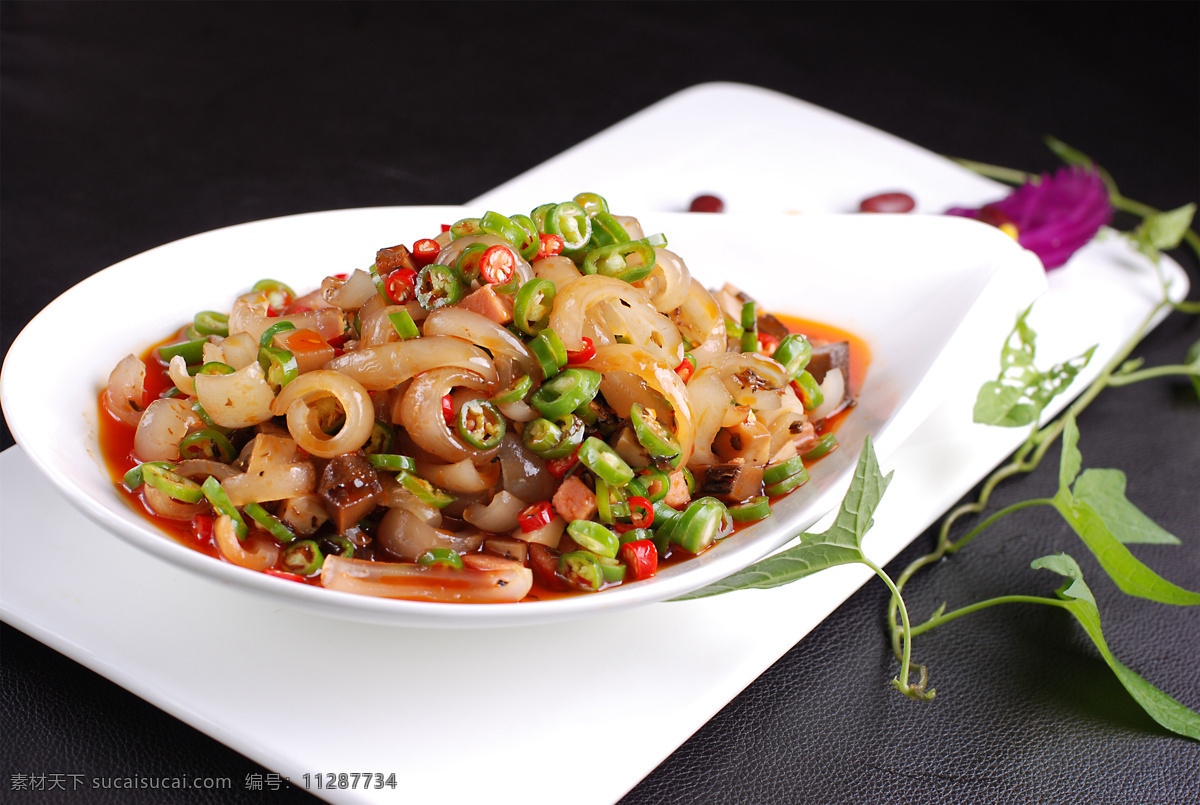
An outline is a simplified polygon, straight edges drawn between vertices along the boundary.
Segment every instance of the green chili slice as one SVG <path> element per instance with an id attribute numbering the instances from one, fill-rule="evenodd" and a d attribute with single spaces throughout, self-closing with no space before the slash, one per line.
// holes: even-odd
<path id="1" fill-rule="evenodd" d="M 545 214 L 544 225 L 545 233 L 560 235 L 564 241 L 564 251 L 582 250 L 590 240 L 592 232 L 591 218 L 581 206 L 574 202 L 565 202 L 556 205 Z"/>
<path id="2" fill-rule="evenodd" d="M 244 540 L 248 533 L 248 528 L 239 511 L 233 505 L 220 483 L 215 477 L 209 476 L 201 486 L 202 492 L 216 511 L 221 515 L 229 516 L 233 522 L 235 532 L 240 540 Z"/>
<path id="3" fill-rule="evenodd" d="M 654 467 L 642 471 L 630 484 L 631 490 L 636 483 L 637 493 L 648 499 L 653 503 L 657 503 L 665 498 L 670 486 L 669 476 L 663 471 Z"/>
<path id="4" fill-rule="evenodd" d="M 228 464 L 237 457 L 237 452 L 228 438 L 222 433 L 214 429 L 206 429 L 201 430 L 190 433 L 181 440 L 179 446 L 180 456 L 184 459 L 209 459 Z"/>
<path id="5" fill-rule="evenodd" d="M 267 295 L 270 306 L 277 309 L 284 308 L 291 300 L 296 298 L 295 293 L 291 287 L 280 281 L 272 279 L 262 279 L 255 283 L 251 290 L 255 292 L 261 292 Z"/>
<path id="6" fill-rule="evenodd" d="M 635 402 L 631 407 L 630 418 L 637 440 L 652 458 L 673 461 L 681 457 L 681 446 L 670 431 L 656 418 L 654 412 Z"/>
<path id="7" fill-rule="evenodd" d="M 761 520 L 770 515 L 771 511 L 768 496 L 758 496 L 733 506 L 728 507 L 728 511 L 734 520 L 740 522 L 748 522 Z"/>
<path id="8" fill-rule="evenodd" d="M 205 337 L 161 347 L 157 351 L 164 362 L 169 363 L 177 355 L 182 356 L 187 364 L 199 364 L 203 359 L 203 346 L 209 340 Z"/>
<path id="9" fill-rule="evenodd" d="M 465 286 L 480 278 L 480 258 L 489 246 L 483 243 L 472 243 L 462 249 L 455 261 L 454 267 Z"/>
<path id="10" fill-rule="evenodd" d="M 802 454 L 802 459 L 806 461 L 813 461 L 822 458 L 833 450 L 838 446 L 838 442 L 834 434 L 831 432 L 823 435 L 811 449 Z"/>
<path id="11" fill-rule="evenodd" d="M 201 311 L 195 315 L 193 323 L 194 330 L 201 336 L 215 335 L 224 337 L 228 336 L 228 315 L 214 311 Z"/>
<path id="12" fill-rule="evenodd" d="M 461 300 L 464 290 L 462 283 L 451 267 L 437 264 L 430 264 L 421 269 L 416 281 L 416 297 L 424 309 L 431 310 L 454 304 Z"/>
<path id="13" fill-rule="evenodd" d="M 231 429 L 216 425 L 216 424 L 198 401 L 192 404 L 191 408 L 209 428 L 223 434 L 227 435 L 232 432 Z"/>
<path id="14" fill-rule="evenodd" d="M 601 213 L 609 213 L 609 208 L 606 199 L 602 196 L 593 192 L 584 192 L 576 195 L 573 200 L 577 204 L 585 210 L 590 215 L 594 217 Z"/>
<path id="15" fill-rule="evenodd" d="M 536 335 L 547 327 L 557 289 L 552 281 L 544 279 L 532 279 L 523 284 L 515 297 L 513 318 L 517 328 L 527 335 Z"/>
<path id="16" fill-rule="evenodd" d="M 656 259 L 654 249 L 644 240 L 615 243 L 594 249 L 588 253 L 581 267 L 583 273 L 589 275 L 600 274 L 632 283 L 649 276 L 653 269 Z"/>
<path id="17" fill-rule="evenodd" d="M 545 457 L 546 453 L 551 451 L 558 445 L 562 438 L 562 432 L 559 427 L 547 419 L 543 418 L 538 418 L 526 424 L 522 436 L 522 441 L 525 446 L 539 456 Z"/>
<path id="18" fill-rule="evenodd" d="M 286 571 L 302 576 L 310 576 L 319 571 L 323 566 L 324 556 L 316 542 L 310 539 L 305 539 L 292 544 L 282 553 L 281 564 Z"/>
<path id="19" fill-rule="evenodd" d="M 545 379 L 549 379 L 559 372 L 567 363 L 566 349 L 558 335 L 552 330 L 547 328 L 541 332 L 527 344 L 537 359 L 542 370 Z"/>
<path id="20" fill-rule="evenodd" d="M 428 549 L 417 558 L 417 563 L 421 565 L 449 567 L 461 570 L 464 566 L 461 556 L 455 551 L 451 549 L 439 547 Z"/>
<path id="21" fill-rule="evenodd" d="M 498 404 L 510 404 L 523 400 L 532 387 L 533 381 L 529 375 L 522 375 L 513 381 L 511 385 L 495 394 L 491 399 L 492 402 Z"/>
<path id="22" fill-rule="evenodd" d="M 601 523 L 612 524 L 619 518 L 629 518 L 629 506 L 625 496 L 620 488 L 611 486 L 598 476 L 595 481 L 595 493 L 597 504 L 597 516 Z"/>
<path id="23" fill-rule="evenodd" d="M 244 512 L 257 524 L 282 544 L 291 544 L 298 536 L 289 529 L 277 518 L 268 512 L 258 502 L 249 502 L 243 508 Z"/>
<path id="24" fill-rule="evenodd" d="M 153 461 L 140 464 L 132 468 L 124 475 L 122 480 L 125 486 L 132 491 L 141 486 L 144 482 L 145 469 L 155 467 L 168 470 L 172 469 L 172 465 L 168 462 Z"/>
<path id="25" fill-rule="evenodd" d="M 456 240 L 461 237 L 478 235 L 483 234 L 480 218 L 464 218 L 452 225 L 450 231 L 452 239 Z"/>
<path id="26" fill-rule="evenodd" d="M 811 373 L 804 369 L 798 375 L 794 381 L 799 390 L 800 399 L 805 411 L 811 411 L 821 405 L 824 400 L 823 393 Z"/>
<path id="27" fill-rule="evenodd" d="M 586 589 L 599 590 L 604 580 L 603 570 L 597 556 L 587 551 L 574 551 L 562 555 L 559 559 L 558 572 L 568 584 L 579 589 Z"/>
<path id="28" fill-rule="evenodd" d="M 553 202 L 540 205 L 532 210 L 530 214 L 530 218 L 536 227 L 539 234 L 544 234 L 548 231 L 545 228 L 545 221 L 547 214 L 556 206 Z"/>
<path id="29" fill-rule="evenodd" d="M 681 469 L 689 495 L 694 494 L 696 489 L 696 483 L 694 475 L 687 467 Z"/>
<path id="30" fill-rule="evenodd" d="M 538 228 L 530 217 L 522 214 L 515 214 L 508 217 L 526 233 L 526 239 L 524 243 L 515 243 L 522 256 L 527 262 L 531 262 L 536 258 L 541 246 Z"/>
<path id="31" fill-rule="evenodd" d="M 414 472 L 416 468 L 416 462 L 414 458 L 405 455 L 386 453 L 372 453 L 367 456 L 368 460 L 375 469 L 398 472 L 402 470 Z"/>
<path id="32" fill-rule="evenodd" d="M 622 458 L 607 444 L 595 437 L 587 437 L 580 446 L 579 461 L 596 475 L 611 485 L 619 487 L 625 486 L 634 476 L 634 472 Z"/>
<path id="33" fill-rule="evenodd" d="M 388 423 L 377 420 L 373 423 L 371 434 L 362 449 L 368 456 L 379 453 L 386 454 L 390 451 L 393 438 L 392 428 Z"/>
<path id="34" fill-rule="evenodd" d="M 691 554 L 699 554 L 710 545 L 720 534 L 723 521 L 727 515 L 727 509 L 718 499 L 706 497 L 694 501 L 689 504 L 682 517 L 672 532 L 670 540 Z"/>
<path id="35" fill-rule="evenodd" d="M 461 438 L 473 447 L 482 450 L 488 450 L 499 445 L 506 431 L 506 420 L 492 403 L 486 400 L 474 399 L 466 402 L 461 406 L 457 417 L 456 428 Z"/>
<path id="36" fill-rule="evenodd" d="M 635 528 L 618 535 L 618 540 L 621 545 L 642 540 L 652 540 L 654 535 L 652 530 L 647 528 Z"/>
<path id="37" fill-rule="evenodd" d="M 611 215 L 605 211 L 593 213 L 593 225 L 592 238 L 589 245 L 593 248 L 620 243 L 630 242 L 632 239 L 622 225 Z"/>
<path id="38" fill-rule="evenodd" d="M 406 310 L 403 310 L 386 314 L 389 320 L 401 340 L 408 340 L 419 337 L 420 333 L 410 313 Z"/>
<path id="39" fill-rule="evenodd" d="M 740 338 L 743 334 L 743 330 L 740 323 L 732 318 L 726 315 L 725 320 L 727 336 L 730 338 Z"/>
<path id="40" fill-rule="evenodd" d="M 573 454 L 582 443 L 585 432 L 585 425 L 582 419 L 572 414 L 557 418 L 554 425 L 559 428 L 561 435 L 557 444 L 539 454 L 544 459 L 565 458 Z"/>
<path id="41" fill-rule="evenodd" d="M 599 523 L 589 520 L 575 520 L 568 525 L 567 532 L 582 548 L 599 556 L 611 559 L 616 557 L 619 547 L 619 541 L 617 535 L 612 531 Z"/>
<path id="42" fill-rule="evenodd" d="M 627 571 L 627 566 L 614 560 L 614 563 L 600 561 L 599 565 L 602 571 L 604 583 L 617 583 L 623 581 Z"/>
<path id="43" fill-rule="evenodd" d="M 544 383 L 540 387 L 530 398 L 530 403 L 547 418 L 554 419 L 573 412 L 581 406 L 591 401 L 596 395 L 602 376 L 593 370 L 577 368 L 568 368 Z"/>
<path id="44" fill-rule="evenodd" d="M 775 484 L 783 480 L 804 469 L 803 459 L 799 456 L 798 456 L 767 466 L 763 475 L 763 483 L 768 486 Z"/>
<path id="45" fill-rule="evenodd" d="M 812 356 L 813 349 L 811 344 L 804 335 L 796 334 L 788 334 L 781 342 L 771 357 L 782 365 L 783 365 L 790 379 L 795 379 L 801 371 L 805 370 Z"/>
<path id="46" fill-rule="evenodd" d="M 263 367 L 267 382 L 276 390 L 280 389 L 297 378 L 299 374 L 298 363 L 293 353 L 285 349 L 270 347 L 262 347 L 259 354 L 259 362 Z"/>
<path id="47" fill-rule="evenodd" d="M 260 349 L 271 345 L 275 336 L 280 333 L 295 330 L 295 325 L 289 321 L 278 321 L 267 328 L 262 334 L 259 341 Z"/>
<path id="48" fill-rule="evenodd" d="M 235 370 L 230 366 L 222 362 L 212 361 L 203 364 L 198 369 L 197 374 L 204 375 L 224 375 L 233 374 Z"/>
<path id="49" fill-rule="evenodd" d="M 174 500 L 184 503 L 191 504 L 199 502 L 203 497 L 203 493 L 199 484 L 179 474 L 167 466 L 161 466 L 157 463 L 143 465 L 143 482 L 163 493 Z"/>
<path id="50" fill-rule="evenodd" d="M 424 503 L 439 509 L 444 507 L 456 500 L 455 496 L 437 488 L 433 484 L 409 470 L 403 469 L 397 475 L 397 479 L 402 486 Z"/>
<path id="51" fill-rule="evenodd" d="M 341 557 L 350 558 L 354 557 L 356 549 L 353 543 L 347 538 L 341 535 L 334 535 L 324 537 L 319 544 L 323 547 L 325 555 L 333 554 Z"/>
<path id="52" fill-rule="evenodd" d="M 805 483 L 810 479 L 807 470 L 803 468 L 801 470 L 774 484 L 767 486 L 764 490 L 765 494 L 770 497 L 777 497 L 788 493 L 792 491 Z"/>
<path id="53" fill-rule="evenodd" d="M 743 304 L 740 323 L 742 330 L 740 338 L 740 345 L 742 353 L 752 353 L 757 351 L 758 347 L 757 316 L 755 303 L 751 301 Z"/>

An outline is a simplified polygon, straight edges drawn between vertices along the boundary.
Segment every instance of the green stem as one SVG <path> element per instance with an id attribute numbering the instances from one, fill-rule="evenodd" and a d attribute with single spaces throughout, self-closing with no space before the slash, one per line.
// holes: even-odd
<path id="1" fill-rule="evenodd" d="M 910 630 L 912 638 L 917 636 L 945 623 L 966 615 L 994 605 L 1009 603 L 1032 603 L 1055 606 L 1064 606 L 1064 601 L 1037 596 L 1015 595 L 1009 595 L 989 599 L 933 617 Z"/>
<path id="2" fill-rule="evenodd" d="M 1187 365 L 1163 365 L 1143 370 L 1110 377 L 1108 381 L 1108 386 L 1124 386 L 1144 380 L 1159 377 L 1178 375 L 1182 375 L 1194 377 L 1200 376 L 1200 369 Z"/>
<path id="3" fill-rule="evenodd" d="M 956 541 L 950 543 L 946 549 L 946 553 L 954 553 L 963 548 L 981 532 L 1005 516 L 1021 509 L 1037 505 L 1053 505 L 1053 500 L 1045 498 L 1039 498 L 1022 501 L 1012 504 L 997 511 L 971 529 L 968 533 Z"/>
<path id="4" fill-rule="evenodd" d="M 899 602 L 899 608 L 903 624 L 903 645 L 900 660 L 901 667 L 898 686 L 907 695 L 926 698 L 923 683 L 915 689 L 910 687 L 908 682 L 911 662 L 911 639 L 912 633 L 908 613 L 898 588 L 883 569 L 864 556 L 861 561 L 883 580 L 892 593 L 892 600 Z"/>
<path id="5" fill-rule="evenodd" d="M 970 170 L 983 176 L 1014 185 L 1020 185 L 1032 179 L 1034 175 L 1027 172 L 962 158 L 950 157 L 955 162 Z"/>

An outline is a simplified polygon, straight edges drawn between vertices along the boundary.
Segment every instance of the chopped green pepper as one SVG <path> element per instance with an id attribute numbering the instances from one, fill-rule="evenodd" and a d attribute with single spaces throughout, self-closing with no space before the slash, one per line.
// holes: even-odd
<path id="1" fill-rule="evenodd" d="M 461 556 L 455 551 L 451 549 L 439 547 L 435 547 L 424 552 L 416 559 L 419 565 L 448 567 L 458 569 L 462 569 L 464 566 Z"/>
<path id="2" fill-rule="evenodd" d="M 544 379 L 549 379 L 559 372 L 569 362 L 565 347 L 557 334 L 547 327 L 528 343 L 528 347 L 537 359 L 543 373 Z"/>
<path id="3" fill-rule="evenodd" d="M 543 384 L 530 398 L 531 404 L 547 418 L 556 419 L 574 411 L 594 398 L 603 377 L 599 373 L 588 369 L 568 368 Z"/>
<path id="4" fill-rule="evenodd" d="M 461 438 L 473 447 L 482 450 L 489 450 L 498 445 L 506 432 L 506 420 L 491 402 L 481 399 L 474 399 L 466 402 L 460 407 L 456 424 L 457 431 Z"/>
<path id="5" fill-rule="evenodd" d="M 202 492 L 216 511 L 221 515 L 229 516 L 233 522 L 235 532 L 240 540 L 244 540 L 248 534 L 248 528 L 239 511 L 233 505 L 220 483 L 215 477 L 209 476 L 201 486 Z"/>
<path id="6" fill-rule="evenodd" d="M 821 389 L 810 372 L 803 370 L 798 375 L 794 381 L 798 390 L 798 394 L 805 411 L 811 411 L 821 405 L 824 399 Z"/>
<path id="7" fill-rule="evenodd" d="M 675 465 L 682 456 L 680 444 L 674 436 L 656 417 L 653 411 L 638 403 L 634 403 L 630 410 L 630 419 L 638 442 L 648 452 L 652 459 L 668 460 Z"/>
<path id="8" fill-rule="evenodd" d="M 734 520 L 740 522 L 747 522 L 760 520 L 770 515 L 771 511 L 768 496 L 758 496 L 733 506 L 728 507 L 728 511 Z"/>
<path id="9" fill-rule="evenodd" d="M 595 437 L 589 437 L 582 442 L 579 453 L 579 460 L 598 477 L 602 478 L 611 485 L 619 487 L 625 486 L 634 476 L 634 472 L 622 458 L 608 445 Z"/>
<path id="10" fill-rule="evenodd" d="M 773 359 L 783 365 L 790 379 L 795 379 L 807 366 L 811 358 L 813 349 L 811 344 L 804 335 L 796 334 L 788 334 L 781 342 L 772 355 Z"/>
<path id="11" fill-rule="evenodd" d="M 608 213 L 609 209 L 606 199 L 602 196 L 593 192 L 584 192 L 576 195 L 573 200 L 577 204 L 585 210 L 589 215 L 594 217 L 602 213 Z"/>
<path id="12" fill-rule="evenodd" d="M 508 387 L 497 392 L 490 400 L 498 405 L 503 404 L 510 404 L 523 400 L 532 387 L 533 381 L 529 375 L 522 375 L 513 381 Z"/>
<path id="13" fill-rule="evenodd" d="M 203 347 L 208 341 L 207 337 L 196 339 L 161 347 L 157 351 L 164 362 L 170 363 L 171 359 L 177 355 L 182 356 L 187 364 L 196 364 L 201 362 L 203 358 Z"/>
<path id="14" fill-rule="evenodd" d="M 306 539 L 291 544 L 284 552 L 281 559 L 281 564 L 286 571 L 302 576 L 310 576 L 319 571 L 323 566 L 324 556 L 316 542 L 310 539 Z"/>
<path id="15" fill-rule="evenodd" d="M 559 558 L 558 567 L 558 575 L 569 585 L 577 589 L 586 590 L 599 590 L 603 583 L 604 577 L 603 570 L 597 556 L 587 551 L 575 551 L 564 554 Z"/>
<path id="16" fill-rule="evenodd" d="M 803 459 L 799 456 L 796 456 L 785 461 L 775 463 L 766 467 L 763 476 L 763 483 L 768 486 L 772 485 L 781 481 L 804 469 Z"/>
<path id="17" fill-rule="evenodd" d="M 144 475 L 146 468 L 155 467 L 169 470 L 173 467 L 169 462 L 153 461 L 135 466 L 125 473 L 122 480 L 125 486 L 132 491 L 141 486 L 144 482 Z"/>
<path id="18" fill-rule="evenodd" d="M 802 467 L 799 471 L 789 476 L 778 482 L 768 486 L 764 490 L 765 494 L 771 497 L 775 497 L 780 496 L 792 491 L 805 483 L 810 479 L 806 469 Z"/>
<path id="19" fill-rule="evenodd" d="M 564 251 L 571 251 L 583 249 L 591 238 L 592 230 L 591 218 L 580 205 L 574 202 L 565 202 L 555 206 L 545 214 L 544 225 L 544 233 L 560 235 L 564 241 Z"/>
<path id="20" fill-rule="evenodd" d="M 838 442 L 834 433 L 830 432 L 823 435 L 814 446 L 802 454 L 802 459 L 806 461 L 813 461 L 823 457 L 833 450 L 838 446 Z"/>
<path id="21" fill-rule="evenodd" d="M 575 520 L 568 525 L 567 532 L 576 543 L 586 550 L 605 558 L 615 558 L 619 549 L 619 541 L 616 534 L 599 523 L 589 520 Z"/>
<path id="22" fill-rule="evenodd" d="M 264 331 L 260 337 L 259 343 L 260 349 L 271 345 L 275 336 L 280 333 L 295 330 L 295 325 L 289 321 L 280 321 L 271 325 Z"/>
<path id="23" fill-rule="evenodd" d="M 270 347 L 262 347 L 259 354 L 259 361 L 265 372 L 267 382 L 277 391 L 291 382 L 299 376 L 298 362 L 292 352 L 285 349 Z"/>
<path id="24" fill-rule="evenodd" d="M 228 438 L 222 433 L 214 429 L 207 428 L 190 433 L 181 440 L 179 446 L 180 456 L 185 459 L 209 459 L 228 464 L 237 457 L 237 452 Z"/>
<path id="25" fill-rule="evenodd" d="M 650 276 L 656 261 L 655 250 L 644 240 L 615 243 L 594 249 L 588 253 L 580 269 L 586 275 L 599 274 L 632 283 Z"/>
<path id="26" fill-rule="evenodd" d="M 513 316 L 516 327 L 527 335 L 537 335 L 549 325 L 549 319 L 556 293 L 555 285 L 552 281 L 544 279 L 532 279 L 522 285 L 515 298 Z"/>
<path id="27" fill-rule="evenodd" d="M 196 332 L 201 336 L 215 335 L 224 337 L 228 337 L 228 315 L 214 311 L 201 311 L 195 315 L 193 323 Z"/>
<path id="28" fill-rule="evenodd" d="M 443 508 L 456 500 L 455 496 L 439 489 L 425 479 L 420 477 L 410 470 L 402 469 L 397 475 L 397 479 L 403 487 L 419 499 L 424 504 L 437 508 Z"/>
<path id="29" fill-rule="evenodd" d="M 419 337 L 420 333 L 410 313 L 406 310 L 402 310 L 386 314 L 389 320 L 401 340 L 408 340 Z"/>
<path id="30" fill-rule="evenodd" d="M 374 468 L 389 471 L 393 471 L 397 472 L 403 470 L 411 472 L 415 471 L 416 467 L 416 462 L 414 458 L 404 455 L 385 453 L 372 453 L 367 456 L 368 460 Z"/>
<path id="31" fill-rule="evenodd" d="M 421 269 L 416 281 L 416 297 L 425 310 L 432 310 L 457 303 L 462 298 L 464 291 L 463 285 L 459 278 L 450 267 L 437 264 L 430 264 Z"/>
<path id="32" fill-rule="evenodd" d="M 156 489 L 174 500 L 188 504 L 198 503 L 203 497 L 203 493 L 200 485 L 169 468 L 162 466 L 157 463 L 142 464 L 143 479 L 146 484 Z"/>
<path id="33" fill-rule="evenodd" d="M 249 515 L 258 525 L 269 533 L 282 544 L 289 544 L 295 541 L 297 536 L 278 519 L 269 513 L 258 502 L 250 502 L 243 507 L 245 514 Z"/>

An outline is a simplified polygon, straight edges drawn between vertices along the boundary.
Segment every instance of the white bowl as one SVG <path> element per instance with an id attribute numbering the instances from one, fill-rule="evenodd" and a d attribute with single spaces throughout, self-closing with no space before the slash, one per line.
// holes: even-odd
<path id="1" fill-rule="evenodd" d="M 700 557 L 662 570 L 655 578 L 588 595 L 520 604 L 468 605 L 377 599 L 287 582 L 202 555 L 162 533 L 129 506 L 104 467 L 97 439 L 97 397 L 112 369 L 126 353 L 139 353 L 203 309 L 228 310 L 234 297 L 263 276 L 285 281 L 303 293 L 326 275 L 369 265 L 377 248 L 437 233 L 439 226 L 481 211 L 454 207 L 356 209 L 298 215 L 233 226 L 176 241 L 118 263 L 68 290 L 34 318 L 12 345 L 0 376 L 0 401 L 16 439 L 37 467 L 85 514 L 122 539 L 162 559 L 209 578 L 267 596 L 283 605 L 350 619 L 410 626 L 471 627 L 541 623 L 574 618 L 673 598 L 720 579 L 767 555 L 836 507 L 847 486 L 865 436 L 870 435 L 881 458 L 898 446 L 940 401 L 955 372 L 947 349 L 965 316 L 998 271 L 1040 271 L 1036 259 L 996 229 L 960 218 L 909 216 L 752 215 L 648 214 L 641 218 L 646 232 L 664 232 L 697 278 L 711 287 L 732 281 L 773 311 L 824 322 L 853 332 L 868 343 L 872 355 L 858 403 L 837 432 L 842 447 L 815 466 L 809 483 L 777 505 L 772 516 L 725 540 Z"/>

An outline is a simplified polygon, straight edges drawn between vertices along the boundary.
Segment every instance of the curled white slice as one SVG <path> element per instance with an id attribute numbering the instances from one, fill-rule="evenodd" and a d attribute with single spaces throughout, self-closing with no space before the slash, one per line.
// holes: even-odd
<path id="1" fill-rule="evenodd" d="M 174 355 L 168 366 L 168 374 L 177 389 L 186 396 L 195 397 L 196 395 L 194 380 L 192 376 L 188 374 L 186 360 L 180 355 Z"/>
<path id="2" fill-rule="evenodd" d="M 197 398 L 214 423 L 223 427 L 237 429 L 247 427 L 269 420 L 272 416 L 271 406 L 275 396 L 271 386 L 267 383 L 262 366 L 255 360 L 231 374 L 201 374 L 194 377 Z"/>
<path id="3" fill-rule="evenodd" d="M 553 549 L 557 548 L 566 529 L 567 523 L 561 516 L 555 515 L 551 522 L 532 531 L 526 531 L 519 526 L 512 531 L 510 536 L 528 543 L 534 543 L 541 544 Z"/>
<path id="4" fill-rule="evenodd" d="M 137 425 L 143 413 L 144 385 L 146 370 L 144 363 L 133 354 L 129 354 L 119 362 L 110 375 L 104 396 L 105 407 L 116 417 L 126 424 Z"/>
<path id="5" fill-rule="evenodd" d="M 661 396 L 669 407 L 669 411 L 655 410 L 656 416 L 663 423 L 671 422 L 674 434 L 682 449 L 683 461 L 687 462 L 692 453 L 695 434 L 693 423 L 693 410 L 688 398 L 688 390 L 674 368 L 658 361 L 647 351 L 635 345 L 617 344 L 597 347 L 596 355 L 581 365 L 605 375 L 609 373 L 626 372 L 635 376 L 650 390 Z M 618 415 L 625 419 L 629 416 L 629 409 L 616 408 Z"/>
<path id="6" fill-rule="evenodd" d="M 655 249 L 656 258 L 655 263 L 650 275 L 634 284 L 648 295 L 652 304 L 660 313 L 668 313 L 679 307 L 688 296 L 691 283 L 691 275 L 684 261 L 675 253 L 665 248 L 659 247 Z"/>
<path id="7" fill-rule="evenodd" d="M 501 469 L 499 462 L 494 462 L 484 465 L 481 470 L 469 458 L 452 464 L 436 464 L 418 461 L 416 471 L 418 475 L 436 486 L 451 492 L 460 493 L 477 493 L 491 489 L 499 482 Z"/>
<path id="8" fill-rule="evenodd" d="M 234 369 L 239 370 L 258 361 L 259 349 L 258 339 L 245 332 L 231 334 L 222 341 L 221 346 L 223 357 L 222 361 Z"/>
<path id="9" fill-rule="evenodd" d="M 532 265 L 532 269 L 536 278 L 549 280 L 555 283 L 557 293 L 563 291 L 569 284 L 582 278 L 582 274 L 571 259 L 559 255 L 535 261 Z"/>
<path id="10" fill-rule="evenodd" d="M 822 403 L 809 413 L 809 418 L 816 421 L 824 418 L 840 408 L 844 402 L 845 390 L 845 379 L 841 369 L 835 367 L 827 372 L 820 385 L 823 398 Z"/>
<path id="11" fill-rule="evenodd" d="M 491 357 L 487 352 L 462 338 L 449 335 L 428 335 L 418 338 L 359 349 L 334 359 L 325 368 L 352 378 L 367 390 L 376 391 L 389 389 L 423 372 L 442 367 L 455 367 L 476 373 L 490 383 L 498 382 L 498 375 Z"/>
<path id="12" fill-rule="evenodd" d="M 704 286 L 692 277 L 686 298 L 674 314 L 674 318 L 684 336 L 697 345 L 691 351 L 699 366 L 705 364 L 727 351 L 727 334 L 724 314 L 717 302 Z"/>
<path id="13" fill-rule="evenodd" d="M 206 424 L 192 409 L 190 403 L 180 398 L 167 398 L 153 401 L 146 409 L 138 422 L 134 438 L 134 454 L 140 461 L 176 461 L 180 459 L 179 444 L 190 430 L 203 428 Z"/>
<path id="14" fill-rule="evenodd" d="M 695 419 L 695 450 L 691 463 L 702 464 L 720 463 L 720 459 L 713 454 L 712 446 L 721 428 L 727 425 L 726 419 L 734 407 L 741 406 L 749 408 L 772 410 L 782 408 L 786 379 L 783 368 L 775 361 L 754 353 L 725 353 L 707 365 L 700 367 L 686 386 Z M 735 423 L 742 415 L 735 412 Z"/>
<path id="15" fill-rule="evenodd" d="M 495 533 L 506 533 L 518 527 L 518 514 L 527 506 L 526 502 L 502 489 L 487 506 L 479 503 L 472 504 L 466 508 L 463 517 L 468 523 L 484 531 Z"/>
<path id="16" fill-rule="evenodd" d="M 532 571 L 518 562 L 497 557 L 479 557 L 490 560 L 482 569 L 474 556 L 464 557 L 464 565 L 469 557 L 475 567 L 461 569 L 403 563 L 384 563 L 330 556 L 325 559 L 321 575 L 322 584 L 328 589 L 379 597 L 465 603 L 515 603 L 524 598 L 532 588 Z"/>
<path id="17" fill-rule="evenodd" d="M 457 336 L 485 349 L 497 358 L 506 357 L 520 367 L 520 372 L 540 379 L 540 369 L 536 359 L 522 341 L 507 329 L 483 315 L 464 309 L 452 307 L 444 307 L 431 312 L 424 322 L 423 329 L 424 336 Z"/>
<path id="18" fill-rule="evenodd" d="M 614 219 L 625 229 L 631 240 L 638 240 L 645 237 L 643 228 L 638 219 L 632 216 L 613 215 Z"/>
<path id="19" fill-rule="evenodd" d="M 403 507 L 389 509 L 382 519 L 377 534 L 377 543 L 392 556 L 403 561 L 414 562 L 424 553 L 435 548 L 446 548 L 460 553 L 477 550 L 484 537 L 478 533 L 457 533 L 433 527 L 411 511 Z"/>
<path id="20" fill-rule="evenodd" d="M 298 446 L 313 455 L 326 458 L 359 449 L 369 439 L 374 423 L 374 407 L 367 390 L 350 376 L 329 370 L 316 370 L 302 375 L 283 388 L 270 408 L 275 415 L 286 414 L 289 431 Z M 344 422 L 336 434 L 327 435 L 319 425 L 317 411 L 309 407 L 325 398 L 333 398 L 344 415 Z"/>
<path id="21" fill-rule="evenodd" d="M 279 519 L 297 533 L 306 536 L 312 535 L 329 519 L 322 500 L 318 495 L 310 493 L 286 499 L 278 512 Z"/>
<path id="22" fill-rule="evenodd" d="M 568 350 L 580 350 L 586 327 L 603 341 L 611 341 L 605 331 L 624 335 L 647 350 L 657 359 L 675 366 L 682 359 L 682 343 L 680 333 L 672 321 L 656 310 L 644 292 L 624 281 L 600 275 L 591 275 L 573 283 L 556 297 L 549 324 Z"/>
<path id="23" fill-rule="evenodd" d="M 486 451 L 479 450 L 466 444 L 450 431 L 442 411 L 442 398 L 454 388 L 463 387 L 479 391 L 487 390 L 492 387 L 484 378 L 473 372 L 458 368 L 443 368 L 430 370 L 414 378 L 400 404 L 400 423 L 419 447 L 449 463 L 470 459 L 476 463 L 483 463 L 495 456 L 498 446 Z"/>
<path id="24" fill-rule="evenodd" d="M 292 323 L 296 329 L 312 329 L 318 332 L 327 340 L 335 338 L 343 334 L 345 327 L 344 318 L 341 310 L 335 307 L 328 307 L 315 310 L 275 317 L 267 316 L 269 306 L 264 293 L 246 295 L 235 301 L 229 320 L 229 332 L 231 336 L 245 331 L 256 342 L 269 327 L 277 323 L 285 321 Z"/>
<path id="25" fill-rule="evenodd" d="M 273 567 L 279 558 L 280 548 L 269 538 L 263 534 L 251 533 L 244 542 L 237 538 L 232 519 L 226 515 L 219 515 L 214 523 L 214 536 L 218 549 L 223 557 L 231 563 L 256 571 L 262 571 Z"/>
<path id="26" fill-rule="evenodd" d="M 355 310 L 361 307 L 377 293 L 377 289 L 370 275 L 361 269 L 355 269 L 345 281 L 333 276 L 324 278 L 321 288 L 321 297 L 330 304 L 342 310 Z"/>
<path id="27" fill-rule="evenodd" d="M 290 438 L 260 433 L 255 436 L 246 472 L 221 479 L 223 487 L 234 506 L 243 506 L 247 503 L 280 500 L 305 495 L 315 491 L 317 479 L 316 472 L 311 462 L 299 458 L 296 442 Z"/>

